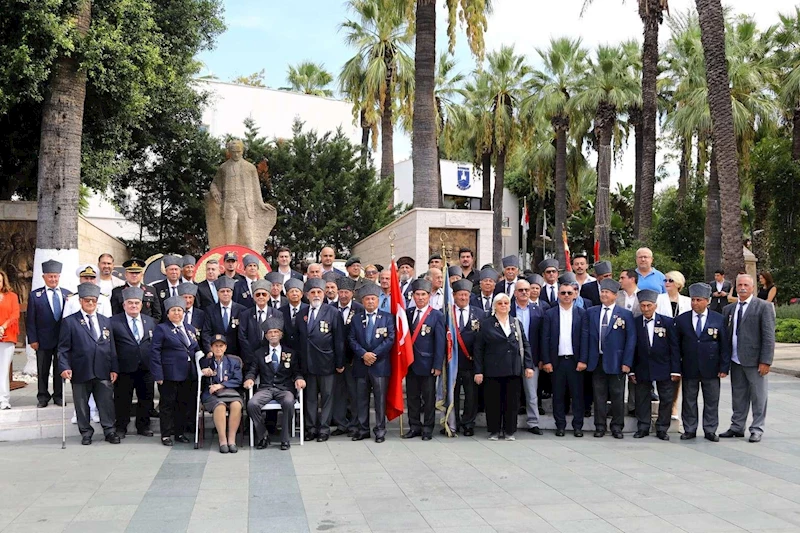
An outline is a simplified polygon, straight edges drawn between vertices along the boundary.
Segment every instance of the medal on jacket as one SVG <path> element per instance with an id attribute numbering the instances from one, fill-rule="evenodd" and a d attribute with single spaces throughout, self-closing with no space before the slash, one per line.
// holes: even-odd
<path id="1" fill-rule="evenodd" d="M 166 293 L 163 289 L 162 291 L 160 291 L 159 295 L 161 299 L 164 299 L 166 295 Z"/>
<path id="2" fill-rule="evenodd" d="M 327 333 L 330 331 L 330 327 L 328 323 L 326 321 L 322 320 L 319 323 L 319 329 L 321 333 Z"/>
<path id="3" fill-rule="evenodd" d="M 292 354 L 287 352 L 282 352 L 281 357 L 282 362 L 283 360 L 283 365 L 286 369 L 290 368 Z"/>

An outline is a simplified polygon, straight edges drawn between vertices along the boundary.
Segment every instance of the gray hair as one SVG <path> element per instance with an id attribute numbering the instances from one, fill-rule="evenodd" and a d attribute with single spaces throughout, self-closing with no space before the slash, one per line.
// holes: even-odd
<path id="1" fill-rule="evenodd" d="M 501 292 L 494 296 L 492 303 L 492 310 L 493 314 L 494 314 L 496 310 L 496 306 L 498 302 L 504 299 L 508 301 L 510 306 L 510 301 L 511 301 L 510 297 L 505 293 Z"/>
<path id="2" fill-rule="evenodd" d="M 737 284 L 739 278 L 748 278 L 753 286 L 755 286 L 755 280 L 753 276 L 749 274 L 745 273 L 741 274 L 738 274 L 736 278 Z"/>

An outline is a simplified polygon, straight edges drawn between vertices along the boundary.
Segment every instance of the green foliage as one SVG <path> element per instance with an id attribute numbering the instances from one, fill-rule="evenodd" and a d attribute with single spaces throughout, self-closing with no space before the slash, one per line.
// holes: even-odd
<path id="1" fill-rule="evenodd" d="M 703 194 L 697 190 L 690 190 L 681 206 L 677 198 L 677 189 L 671 188 L 659 194 L 655 201 L 654 211 L 657 215 L 651 230 L 652 246 L 656 249 L 664 253 L 679 265 L 678 269 L 685 277 L 688 285 L 695 282 L 704 281 L 704 265 L 703 258 L 705 209 L 703 203 Z"/>
<path id="2" fill-rule="evenodd" d="M 776 300 L 781 303 L 787 303 L 793 298 L 800 297 L 800 270 L 795 266 L 782 266 L 776 268 L 770 269 L 775 284 L 778 290 Z"/>
<path id="3" fill-rule="evenodd" d="M 613 256 L 602 258 L 609 260 L 612 264 L 613 272 L 617 275 L 623 270 L 634 268 L 637 266 L 636 259 L 636 252 L 640 243 L 636 243 L 633 247 L 628 248 Z M 674 270 L 682 271 L 681 266 L 661 251 L 653 250 L 654 259 L 653 263 L 653 267 L 664 273 Z"/>
<path id="4" fill-rule="evenodd" d="M 800 319 L 790 318 L 776 319 L 776 327 L 775 338 L 776 342 L 787 343 L 800 343 Z"/>
<path id="5" fill-rule="evenodd" d="M 785 304 L 783 305 L 776 306 L 776 319 L 793 319 L 800 320 L 800 304 Z"/>

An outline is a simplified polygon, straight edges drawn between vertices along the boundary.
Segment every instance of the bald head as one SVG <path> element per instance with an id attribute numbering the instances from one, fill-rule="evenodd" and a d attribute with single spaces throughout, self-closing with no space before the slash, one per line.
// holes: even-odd
<path id="1" fill-rule="evenodd" d="M 335 258 L 335 250 L 331 247 L 323 247 L 320 252 L 320 262 L 322 266 L 325 270 L 329 270 L 332 266 L 333 262 Z"/>

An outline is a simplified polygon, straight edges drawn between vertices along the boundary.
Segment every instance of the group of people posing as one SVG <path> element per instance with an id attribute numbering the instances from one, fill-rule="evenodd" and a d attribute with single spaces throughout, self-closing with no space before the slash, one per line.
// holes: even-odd
<path id="1" fill-rule="evenodd" d="M 244 276 L 236 272 L 240 260 L 234 252 L 205 263 L 205 281 L 194 283 L 194 257 L 163 256 L 165 279 L 151 286 L 142 283 L 143 261 L 134 258 L 124 263 L 126 281 L 117 280 L 108 295 L 90 265 L 81 269 L 77 298 L 58 286 L 61 265 L 55 260 L 42 264 L 45 287 L 32 292 L 28 312 L 28 335 L 39 361 L 39 407 L 62 402 L 61 380 L 54 380 L 54 393 L 48 391 L 49 368 L 71 382 L 83 445 L 92 443 L 89 397 L 93 395 L 107 442 L 118 443 L 128 430 L 134 391 L 137 397 L 136 431 L 149 437 L 155 384 L 159 384 L 161 443 L 190 442 L 185 434 L 196 423 L 194 395 L 200 382 L 202 408 L 213 415 L 221 453 L 236 453 L 236 435 L 245 409 L 253 422 L 257 449 L 266 448 L 277 425 L 261 408 L 275 400 L 281 407 L 280 448 L 289 449 L 297 391 L 304 390 L 305 439 L 322 442 L 341 434 L 357 440 L 373 437 L 378 444 L 386 439 L 386 401 L 397 320 L 391 309 L 391 271 L 369 264 L 365 272 L 358 257 L 348 259 L 345 272 L 333 268 L 333 249 L 323 248 L 319 262 L 308 266 L 306 276 L 291 269 L 291 250 L 280 248 L 277 268 L 262 278 L 258 270 L 263 259 L 249 254 L 242 258 Z M 635 439 L 650 434 L 652 394 L 657 391 L 659 402 L 656 436 L 665 441 L 678 384 L 682 383 L 683 440 L 697 437 L 699 389 L 703 394 L 703 429 L 706 440 L 744 436 L 748 411 L 753 412 L 749 441 L 758 443 L 764 430 L 768 374 L 774 351 L 774 315 L 770 306 L 753 297 L 753 279 L 747 275 L 736 276 L 736 299 L 718 312 L 709 307 L 720 291 L 702 282 L 689 287 L 689 309 L 683 308 L 682 278 L 652 269 L 652 254 L 646 247 L 637 252 L 637 266 L 614 279 L 608 261 L 594 264 L 594 279 L 579 259 L 573 272 L 559 273 L 558 260 L 547 259 L 538 264 L 540 274 L 521 271 L 517 256 L 503 257 L 502 272 L 488 264 L 476 271 L 472 250 L 460 249 L 458 264 L 448 267 L 437 253 L 430 257 L 427 270 L 417 277 L 414 258 L 398 258 L 399 283 L 415 357 L 405 377 L 409 428 L 403 437 L 430 440 L 434 433 L 436 387 L 446 356 L 444 275 L 452 286 L 458 360 L 455 395 L 456 431 L 473 436 L 478 409 L 485 409 L 489 440 L 515 440 L 518 411 L 523 405 L 528 432 L 540 434 L 542 382 L 549 381 L 557 436 L 564 436 L 571 405 L 573 436 L 583 437 L 584 418 L 594 405 L 594 436 L 623 438 L 625 383 L 638 423 Z M 730 428 L 717 436 L 720 379 L 731 375 L 733 410 Z M 74 301 L 80 307 L 67 316 L 67 301 Z"/>

